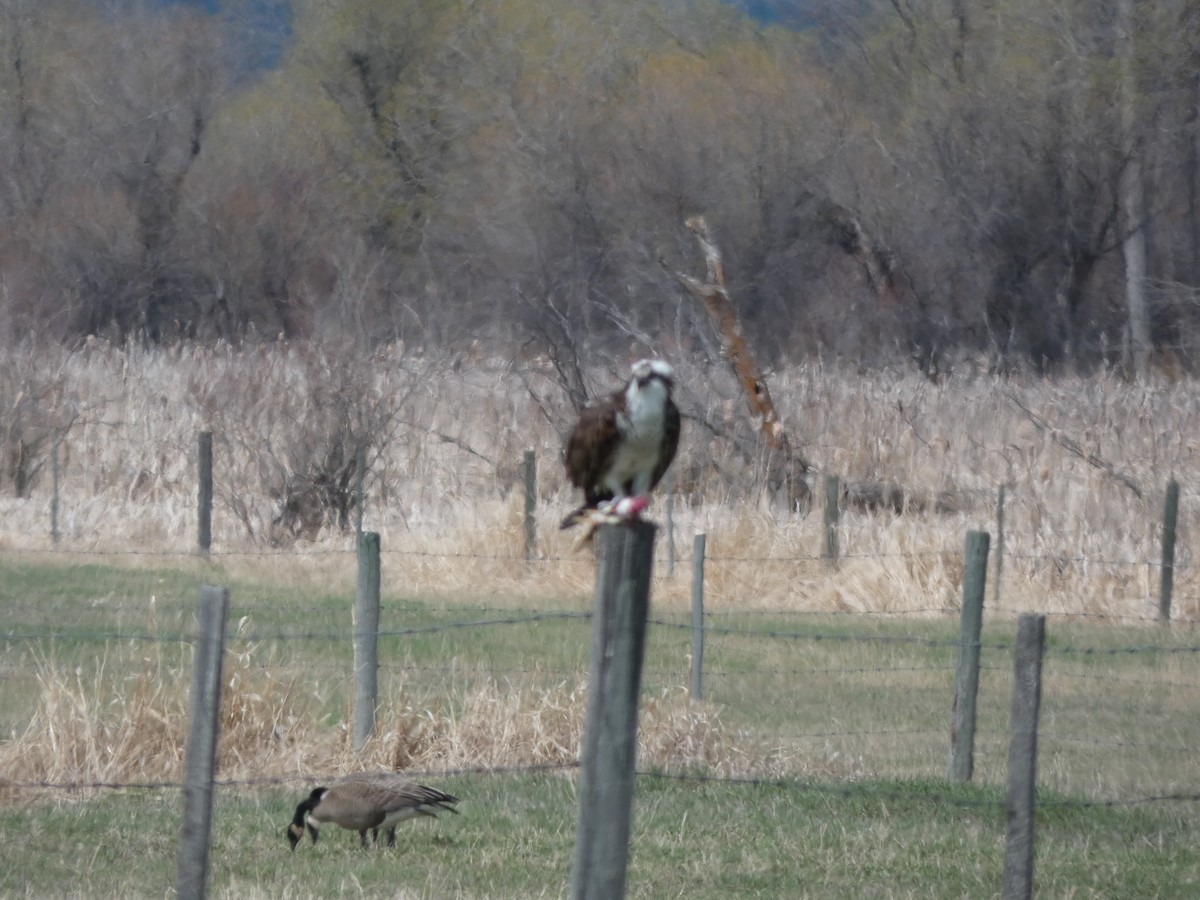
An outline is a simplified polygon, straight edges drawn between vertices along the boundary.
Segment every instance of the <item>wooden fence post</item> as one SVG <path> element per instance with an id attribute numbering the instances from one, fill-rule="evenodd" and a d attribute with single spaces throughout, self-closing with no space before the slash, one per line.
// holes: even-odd
<path id="1" fill-rule="evenodd" d="M 1172 478 L 1168 483 L 1164 503 L 1162 537 L 1162 550 L 1160 580 L 1159 621 L 1165 624 L 1170 624 L 1175 558 L 1176 531 L 1179 499 L 1179 483 Z"/>
<path id="2" fill-rule="evenodd" d="M 1041 692 L 1041 677 L 1045 615 L 1024 614 L 1019 619 L 1015 657 L 1010 746 L 1008 762 L 1008 788 L 1006 840 L 1002 890 L 1003 900 L 1029 900 L 1032 896 L 1034 860 L 1034 823 L 1036 776 L 1037 732 Z"/>
<path id="3" fill-rule="evenodd" d="M 201 555 L 207 556 L 211 548 L 211 519 L 213 496 L 213 457 L 212 432 L 207 431 L 199 433 L 198 458 L 199 462 L 198 469 L 198 550 Z"/>
<path id="4" fill-rule="evenodd" d="M 948 779 L 952 781 L 970 781 L 973 773 L 973 753 L 979 673 L 980 643 L 989 541 L 988 532 L 970 531 L 966 538 L 963 592 L 952 714 L 952 728 L 948 770 Z"/>
<path id="5" fill-rule="evenodd" d="M 999 608 L 1000 592 L 1004 552 L 1004 518 L 1006 495 L 1006 485 L 1002 482 L 998 488 L 996 511 L 996 534 L 997 538 L 995 548 L 995 571 L 993 589 L 993 606 Z"/>
<path id="6" fill-rule="evenodd" d="M 377 654 L 380 611 L 380 545 L 379 534 L 375 532 L 363 532 L 358 536 L 357 545 L 358 574 L 353 626 L 355 687 L 352 732 L 352 747 L 359 751 L 369 740 L 374 729 L 377 697 L 378 658 Z"/>
<path id="7" fill-rule="evenodd" d="M 704 645 L 704 606 L 703 602 L 704 586 L 704 569 L 706 538 L 705 533 L 697 533 L 694 539 L 692 591 L 692 644 L 690 682 L 690 700 L 697 703 L 703 699 L 702 684 L 703 653 Z"/>
<path id="8" fill-rule="evenodd" d="M 59 540 L 58 517 L 60 486 L 60 446 L 62 439 L 62 431 L 55 430 L 51 450 L 52 486 L 51 509 L 50 509 L 52 545 L 57 547 Z"/>
<path id="9" fill-rule="evenodd" d="M 603 525 L 597 533 L 597 572 L 592 631 L 591 660 L 587 710 L 578 792 L 578 817 L 570 893 L 574 900 L 614 900 L 624 896 L 637 746 L 637 710 L 646 635 L 655 526 L 643 520 L 626 525 Z"/>
<path id="10" fill-rule="evenodd" d="M 524 451 L 523 468 L 525 498 L 524 519 L 525 545 L 525 557 L 526 561 L 533 559 L 536 554 L 537 539 L 536 520 L 536 514 L 537 496 L 536 491 L 537 465 L 536 454 L 532 449 Z"/>
<path id="11" fill-rule="evenodd" d="M 177 860 L 177 896 L 183 900 L 202 900 L 206 892 L 214 773 L 219 726 L 222 677 L 222 662 L 229 591 L 223 587 L 205 585 L 201 588 L 198 607 L 193 683 L 190 698 L 183 818 Z"/>
<path id="12" fill-rule="evenodd" d="M 824 509 L 823 548 L 823 557 L 830 564 L 836 564 L 839 555 L 838 540 L 838 527 L 840 519 L 840 479 L 834 475 L 827 475 L 824 479 L 824 492 L 825 498 Z"/>
<path id="13" fill-rule="evenodd" d="M 673 578 L 675 566 L 675 538 L 674 517 L 675 495 L 673 483 L 667 493 L 665 505 L 666 513 L 667 548 L 667 578 Z"/>

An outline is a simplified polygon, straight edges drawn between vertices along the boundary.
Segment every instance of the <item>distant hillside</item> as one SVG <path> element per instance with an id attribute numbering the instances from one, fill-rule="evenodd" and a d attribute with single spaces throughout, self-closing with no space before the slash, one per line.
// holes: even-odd
<path id="1" fill-rule="evenodd" d="M 730 0 L 737 6 L 744 10 L 751 18 L 766 24 L 781 24 L 798 28 L 807 28 L 818 24 L 818 18 L 813 8 L 819 4 L 802 0 Z"/>
<path id="2" fill-rule="evenodd" d="M 240 0 L 232 3 L 227 0 L 156 0 L 162 8 L 189 6 L 215 14 L 226 14 L 242 40 L 240 57 L 250 71 L 273 66 L 290 42 L 292 30 L 292 0 Z M 802 29 L 818 25 L 820 3 L 813 0 L 727 0 L 757 21 L 767 24 L 779 24 Z"/>
<path id="3" fill-rule="evenodd" d="M 236 55 L 248 73 L 274 66 L 290 42 L 292 33 L 292 0 L 238 0 L 232 3 L 227 0 L 156 0 L 158 6 L 168 8 L 185 6 L 200 9 L 213 14 L 224 15 L 229 21 L 236 43 Z"/>

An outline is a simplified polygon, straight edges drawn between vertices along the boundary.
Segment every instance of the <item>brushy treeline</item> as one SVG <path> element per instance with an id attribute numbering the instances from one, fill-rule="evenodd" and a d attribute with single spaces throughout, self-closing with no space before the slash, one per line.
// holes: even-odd
<path id="1" fill-rule="evenodd" d="M 751 338 L 769 360 L 785 362 L 823 351 L 870 363 L 897 356 L 943 374 L 955 351 L 988 352 L 995 366 L 1113 363 L 1127 343 L 1125 240 L 1142 241 L 1150 339 L 1177 364 L 1189 365 L 1195 349 L 1200 258 L 1195 3 L 1175 0 L 1145 6 L 1128 28 L 1100 0 L 1069 0 L 1048 17 L 1040 0 L 1014 0 L 979 10 L 947 0 L 910 7 L 873 0 L 817 6 L 795 27 L 760 25 L 728 3 L 555 0 L 550 6 L 515 2 L 295 3 L 289 45 L 271 68 L 247 72 L 243 61 L 254 26 L 237 4 L 214 16 L 179 4 L 94 4 L 84 0 L 0 1 L 0 338 L 36 333 L 61 339 L 330 339 L 467 347 L 475 338 L 562 349 L 641 343 L 713 349 L 705 324 L 677 283 L 700 264 L 683 220 L 699 212 L 710 222 Z M 1142 190 L 1144 214 L 1124 210 L 1132 186 Z"/>

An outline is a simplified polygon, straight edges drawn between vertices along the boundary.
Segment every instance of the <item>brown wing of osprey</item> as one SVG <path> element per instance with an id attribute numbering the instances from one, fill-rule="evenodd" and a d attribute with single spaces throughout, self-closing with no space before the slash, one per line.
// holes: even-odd
<path id="1" fill-rule="evenodd" d="M 599 503 L 612 497 L 612 492 L 598 485 L 615 452 L 620 437 L 616 421 L 618 401 L 624 398 L 618 394 L 606 402 L 585 408 L 570 436 L 566 447 L 565 468 L 569 479 L 576 486 L 584 490 L 586 507 L 594 507 Z"/>

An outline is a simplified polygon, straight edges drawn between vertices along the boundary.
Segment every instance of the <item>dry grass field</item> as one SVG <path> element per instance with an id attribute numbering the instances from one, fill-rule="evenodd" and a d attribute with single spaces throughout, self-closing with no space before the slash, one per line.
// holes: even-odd
<path id="1" fill-rule="evenodd" d="M 514 601 L 589 591 L 592 567 L 554 526 L 572 501 L 558 459 L 572 413 L 545 359 L 437 358 L 393 347 L 367 358 L 322 347 L 146 349 L 100 345 L 69 352 L 53 349 L 13 351 L 0 364 L 9 475 L 19 441 L 31 472 L 25 496 L 14 497 L 11 482 L 0 496 L 0 550 L 51 550 L 51 442 L 59 435 L 58 548 L 76 553 L 188 553 L 195 547 L 197 434 L 213 431 L 215 464 L 214 552 L 252 554 L 255 574 L 274 564 L 257 555 L 276 548 L 286 553 L 273 576 L 311 578 L 305 553 L 352 546 L 352 536 L 302 503 L 304 485 L 344 471 L 358 441 L 369 446 L 362 527 L 380 533 L 384 551 L 408 554 L 410 589 Z M 897 613 L 954 607 L 961 573 L 956 558 L 968 529 L 995 530 L 997 488 L 1006 485 L 1003 587 L 996 612 L 1039 610 L 1139 620 L 1153 614 L 1156 603 L 1162 497 L 1170 477 L 1182 484 L 1177 618 L 1196 619 L 1199 599 L 1187 536 L 1196 518 L 1200 398 L 1188 383 L 1127 383 L 1113 377 L 1000 380 L 964 372 L 937 386 L 909 370 L 854 371 L 832 363 L 805 363 L 774 372 L 770 385 L 786 429 L 818 471 L 852 481 L 903 485 L 914 500 L 907 514 L 847 509 L 840 539 L 844 563 L 836 573 L 802 563 L 820 554 L 821 515 L 797 513 L 763 494 L 745 408 L 727 371 L 675 358 L 686 425 L 676 477 L 674 528 L 678 560 L 687 559 L 695 531 L 706 531 L 711 559 L 706 594 L 713 607 Z M 521 458 L 526 449 L 537 453 L 539 553 L 557 562 L 530 580 L 523 566 L 496 567 L 495 560 L 523 556 Z M 625 377 L 624 365 L 587 374 L 597 391 L 609 390 Z M 672 606 L 686 601 L 686 583 L 663 583 L 655 602 Z M 941 501 L 941 510 L 916 508 L 929 499 Z M 288 498 L 295 500 L 286 521 L 278 521 Z M 661 497 L 651 513 L 663 520 Z"/>
<path id="2" fill-rule="evenodd" d="M 315 348 L 145 350 L 96 345 L 74 351 L 17 351 L 0 360 L 0 406 L 9 411 L 0 520 L 1 591 L 8 631 L 0 672 L 0 779 L 23 783 L 177 781 L 181 774 L 192 611 L 199 583 L 217 580 L 233 589 L 219 768 L 241 798 L 226 814 L 252 858 L 218 877 L 221 895 L 271 895 L 278 822 L 306 778 L 377 767 L 429 772 L 499 808 L 532 805 L 538 825 L 502 837 L 477 820 L 460 834 L 493 865 L 570 839 L 557 807 L 579 749 L 594 563 L 556 523 L 574 501 L 557 461 L 571 411 L 545 359 L 437 358 L 393 347 L 367 358 Z M 837 567 L 821 560 L 821 509 L 792 509 L 763 491 L 745 409 L 725 371 L 674 358 L 685 424 L 670 524 L 659 533 L 640 735 L 640 769 L 833 786 L 831 792 L 756 805 L 740 788 L 639 786 L 642 881 L 662 885 L 693 851 L 710 855 L 716 870 L 763 869 L 761 896 L 923 896 L 932 871 L 945 876 L 943 896 L 993 896 L 1000 808 L 994 788 L 955 798 L 944 827 L 941 791 L 906 782 L 942 775 L 966 531 L 997 531 L 997 488 L 1005 485 L 1003 577 L 988 584 L 977 780 L 992 787 L 1004 781 L 1012 623 L 1020 611 L 1051 614 L 1042 785 L 1086 805 L 1057 818 L 1042 876 L 1055 895 L 1112 896 L 1099 867 L 1081 873 L 1079 841 L 1098 859 L 1134 831 L 1157 834 L 1169 849 L 1193 826 L 1192 803 L 1155 818 L 1109 820 L 1085 804 L 1196 790 L 1193 639 L 1200 598 L 1193 558 L 1200 400 L 1188 384 L 1130 384 L 1117 379 L 999 380 L 966 372 L 937 385 L 904 370 L 861 372 L 818 362 L 775 371 L 770 388 L 792 438 L 822 475 L 905 486 L 905 511 L 845 508 Z M 362 754 L 349 749 L 347 601 L 354 589 L 353 529 L 359 510 L 313 506 L 314 485 L 355 484 L 347 465 L 358 442 L 368 446 L 362 527 L 382 535 L 385 633 L 378 736 Z M 0 832 L 72 833 L 91 809 L 109 809 L 116 824 L 87 826 L 92 841 L 107 827 L 128 838 L 151 811 L 123 794 L 0 789 Z M 456 839 L 439 823 L 435 858 L 411 896 L 561 896 L 563 871 L 553 870 L 540 893 L 512 874 L 449 875 Z M 686 702 L 692 535 L 706 533 L 705 600 L 712 630 L 705 659 L 709 703 Z M 1156 626 L 1163 493 L 1170 477 L 1182 485 L 1173 629 Z M 215 493 L 212 558 L 196 557 L 197 433 L 214 433 Z M 1200 859 L 1149 848 L 1118 871 L 1120 886 L 1196 879 Z M 538 455 L 537 555 L 525 561 L 521 459 L 527 449 Z M 737 839 L 711 821 L 688 838 L 710 791 L 756 824 Z M 130 892 L 119 853 L 108 868 L 96 861 L 101 895 Z M 357 891 L 344 880 L 287 883 L 289 897 Z M 33 868 L 54 871 L 31 838 L 8 844 Z M 480 780 L 471 771 L 544 766 L 551 774 Z M 733 886 L 698 870 L 684 881 L 719 897 Z M 598 391 L 623 379 L 623 364 L 587 374 Z M 813 865 L 802 885 L 777 855 Z M 48 449 L 59 439 L 57 508 Z M 667 501 L 659 496 L 649 514 L 665 526 Z M 863 854 L 866 870 L 844 865 L 844 854 Z M 24 465 L 23 496 L 14 496 L 13 474 Z M 21 895 L 14 882 L 0 880 L 0 895 Z M 634 896 L 673 896 L 643 885 Z M 368 886 L 365 896 L 407 896 Z"/>

